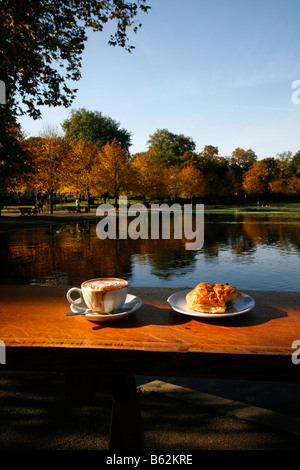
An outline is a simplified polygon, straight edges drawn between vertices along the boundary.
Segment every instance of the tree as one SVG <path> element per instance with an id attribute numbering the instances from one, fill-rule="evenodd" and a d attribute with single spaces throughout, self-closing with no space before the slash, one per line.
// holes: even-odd
<path id="1" fill-rule="evenodd" d="M 178 164 L 169 167 L 161 169 L 161 178 L 164 183 L 165 189 L 165 193 L 161 194 L 161 196 L 167 195 L 171 202 L 176 201 L 179 196 L 180 190 L 180 182 L 181 166 Z"/>
<path id="2" fill-rule="evenodd" d="M 62 127 L 65 132 L 65 137 L 68 139 L 78 139 L 88 141 L 96 141 L 101 145 L 105 145 L 106 143 L 115 141 L 125 149 L 128 150 L 131 144 L 131 134 L 124 129 L 120 129 L 120 123 L 107 116 L 103 116 L 99 111 L 89 111 L 84 108 L 77 110 L 72 110 L 70 117 L 63 122 Z"/>
<path id="3" fill-rule="evenodd" d="M 243 172 L 248 170 L 257 160 L 257 157 L 255 153 L 251 149 L 245 150 L 238 147 L 232 152 L 231 157 L 231 163 L 235 163 L 236 164 L 240 167 Z"/>
<path id="4" fill-rule="evenodd" d="M 300 175 L 300 151 L 298 151 L 292 158 L 291 163 L 293 170 L 296 174 Z"/>
<path id="5" fill-rule="evenodd" d="M 108 42 L 111 46 L 117 45 L 130 52 L 134 47 L 128 43 L 128 32 L 132 29 L 135 33 L 142 26 L 137 20 L 140 12 L 147 12 L 150 7 L 146 5 L 146 0 L 137 0 L 133 2 L 125 0 L 87 0 L 83 2 L 79 0 L 23 0 L 20 4 L 19 0 L 2 0 L 0 4 L 0 78 L 5 84 L 7 92 L 6 104 L 0 104 L 0 140 L 5 155 L 0 159 L 2 165 L 12 169 L 10 156 L 12 147 L 18 148 L 18 141 L 14 142 L 10 134 L 11 125 L 16 126 L 18 116 L 26 113 L 34 119 L 41 118 L 40 105 L 69 107 L 75 98 L 77 90 L 73 84 L 81 78 L 81 67 L 82 55 L 87 39 L 88 28 L 94 31 L 102 31 L 105 24 L 111 21 L 115 24 L 115 29 Z M 14 154 L 21 164 L 19 148 Z M 2 138 L 5 133 L 9 134 Z"/>
<path id="6" fill-rule="evenodd" d="M 154 160 L 158 166 L 163 167 L 169 167 L 176 164 L 180 163 L 181 157 L 187 152 L 194 152 L 196 145 L 191 137 L 187 137 L 182 134 L 175 134 L 171 132 L 166 129 L 162 129 L 156 131 L 152 136 L 151 134 L 148 143 L 149 149 Z"/>
<path id="7" fill-rule="evenodd" d="M 25 138 L 21 131 L 20 126 L 18 126 L 13 118 L 11 120 L 7 115 L 6 120 L 0 121 L 0 199 L 1 197 L 1 193 L 14 178 L 31 171 L 31 160 L 27 151 L 24 145 Z M 1 200 L 0 202 L 0 215 L 1 213 Z M 1 117 L 1 110 L 0 115 Z"/>
<path id="8" fill-rule="evenodd" d="M 165 194 L 166 190 L 165 191 L 164 169 L 159 168 L 154 162 L 150 151 L 134 155 L 130 162 L 130 172 L 135 182 L 133 190 L 133 195 L 135 196 L 140 195 L 143 199 L 144 203 L 146 202 L 146 198 L 150 199 L 154 198 L 158 198 Z"/>
<path id="9" fill-rule="evenodd" d="M 268 168 L 266 164 L 262 161 L 256 161 L 251 167 L 245 174 L 243 184 L 244 189 L 248 195 L 254 195 L 258 197 L 263 195 L 269 187 L 267 183 L 268 179 Z"/>
<path id="10" fill-rule="evenodd" d="M 193 166 L 198 167 L 200 163 L 200 158 L 201 158 L 198 153 L 189 151 L 187 151 L 182 155 L 181 160 L 182 167 L 183 166 Z"/>
<path id="11" fill-rule="evenodd" d="M 214 198 L 212 199 L 223 197 L 228 195 L 228 185 L 224 184 L 224 180 L 227 180 L 226 176 L 228 172 L 228 160 L 224 157 L 220 157 L 218 154 L 218 148 L 211 145 L 203 147 L 204 149 L 200 154 L 200 163 L 199 168 L 202 172 L 205 178 L 206 184 L 206 195 L 210 198 Z"/>
<path id="12" fill-rule="evenodd" d="M 90 0 L 83 2 L 79 0 L 62 1 L 48 0 L 23 0 L 21 4 L 18 0 L 2 0 L 0 8 L 0 23 L 1 27 L 0 44 L 0 76 L 9 91 L 8 107 L 12 110 L 14 114 L 27 111 L 31 117 L 38 118 L 41 114 L 38 107 L 42 105 L 69 107 L 78 91 L 70 86 L 70 82 L 78 81 L 81 76 L 81 65 L 82 55 L 87 37 L 87 30 L 102 31 L 105 24 L 111 20 L 115 23 L 116 28 L 109 40 L 110 45 L 118 45 L 129 51 L 133 48 L 128 42 L 128 30 L 137 31 L 141 24 L 136 22 L 136 17 L 140 11 L 147 12 L 150 7 L 145 5 L 146 0 L 138 0 L 134 2 L 123 0 L 104 0 L 100 1 Z M 20 97 L 22 103 L 17 103 Z"/>
<path id="13" fill-rule="evenodd" d="M 299 196 L 300 194 L 300 177 L 296 175 L 293 175 L 287 179 L 286 191 L 287 195 L 294 196 Z"/>
<path id="14" fill-rule="evenodd" d="M 241 195 L 243 188 L 243 181 L 244 175 L 251 167 L 257 160 L 257 156 L 251 149 L 245 150 L 238 147 L 232 153 L 228 160 L 230 166 L 228 176 L 230 180 L 230 184 L 233 189 L 234 195 Z"/>
<path id="15" fill-rule="evenodd" d="M 66 171 L 69 168 L 66 156 L 69 154 L 69 148 L 65 140 L 56 134 L 55 131 L 49 130 L 44 136 L 36 138 L 30 138 L 27 140 L 27 144 L 33 163 L 33 171 L 29 178 L 30 188 L 49 196 L 50 213 L 53 214 L 53 197 L 55 193 L 59 191 L 67 176 Z"/>
<path id="16" fill-rule="evenodd" d="M 272 157 L 268 157 L 270 158 L 265 158 L 261 161 L 266 165 L 268 170 L 268 174 L 267 181 L 269 182 L 278 178 L 280 174 L 281 168 L 280 170 L 280 165 L 278 164 L 278 160 Z"/>
<path id="17" fill-rule="evenodd" d="M 129 154 L 120 144 L 115 141 L 111 142 L 101 147 L 101 158 L 102 166 L 100 178 L 101 178 L 101 182 L 104 182 L 105 192 L 106 192 L 115 199 L 115 205 L 117 206 L 118 195 L 121 195 L 121 192 L 130 190 L 131 181 L 130 174 Z"/>
<path id="18" fill-rule="evenodd" d="M 275 179 L 271 181 L 270 180 L 269 186 L 271 193 L 278 195 L 283 195 L 286 193 L 287 183 L 286 179 L 282 176 L 284 175 L 281 175 Z"/>
<path id="19" fill-rule="evenodd" d="M 190 199 L 191 203 L 194 197 L 201 197 L 205 196 L 206 192 L 206 183 L 202 172 L 198 169 L 192 166 L 188 166 L 181 169 L 179 181 L 179 196 L 185 199 Z"/>
<path id="20" fill-rule="evenodd" d="M 62 182 L 60 192 L 65 193 L 75 193 L 79 196 L 86 193 L 88 205 L 88 212 L 90 209 L 90 200 L 91 196 L 96 196 L 100 193 L 104 192 L 104 189 L 101 190 L 99 182 L 101 178 L 102 162 L 100 156 L 100 146 L 95 142 L 87 141 L 79 139 L 71 139 L 68 141 L 70 149 L 67 159 L 63 163 L 66 177 L 65 182 Z"/>
<path id="21" fill-rule="evenodd" d="M 284 152 L 277 155 L 277 159 L 263 159 L 264 162 L 274 160 L 271 170 L 269 167 L 269 173 L 272 177 L 270 179 L 269 185 L 271 192 L 278 195 L 289 196 L 298 196 L 300 193 L 300 154 L 298 151 L 293 157 L 291 152 Z"/>
<path id="22" fill-rule="evenodd" d="M 201 157 L 205 159 L 209 159 L 218 158 L 219 154 L 218 147 L 217 147 L 210 145 L 206 145 L 201 153 Z"/>

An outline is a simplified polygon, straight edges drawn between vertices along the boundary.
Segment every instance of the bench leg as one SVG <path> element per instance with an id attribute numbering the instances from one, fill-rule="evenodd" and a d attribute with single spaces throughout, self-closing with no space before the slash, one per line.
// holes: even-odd
<path id="1" fill-rule="evenodd" d="M 113 400 L 110 437 L 110 450 L 143 450 L 146 448 L 143 430 L 141 424 L 141 420 L 136 391 L 135 377 L 131 376 L 112 376 L 111 381 Z"/>

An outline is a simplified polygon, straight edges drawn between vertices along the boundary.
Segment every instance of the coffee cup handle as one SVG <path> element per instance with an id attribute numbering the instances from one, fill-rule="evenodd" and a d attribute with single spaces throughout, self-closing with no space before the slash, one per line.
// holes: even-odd
<path id="1" fill-rule="evenodd" d="M 82 301 L 82 292 L 80 288 L 74 287 L 70 289 L 69 289 L 66 295 L 67 299 L 71 304 L 76 305 L 80 304 Z M 78 292 L 80 296 L 80 297 L 74 300 L 72 299 L 71 294 L 73 292 Z"/>

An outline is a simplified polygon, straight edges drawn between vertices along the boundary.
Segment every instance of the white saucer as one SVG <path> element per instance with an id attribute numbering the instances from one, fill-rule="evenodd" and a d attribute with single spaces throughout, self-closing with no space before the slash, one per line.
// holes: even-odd
<path id="1" fill-rule="evenodd" d="M 172 294 L 167 300 L 167 301 L 171 308 L 180 313 L 197 317 L 201 317 L 218 319 L 221 318 L 234 316 L 246 313 L 254 308 L 255 302 L 253 298 L 246 294 L 242 293 L 242 298 L 237 298 L 234 303 L 232 307 L 228 309 L 225 313 L 218 314 L 199 312 L 194 311 L 188 308 L 186 304 L 186 294 L 193 289 L 190 289 Z"/>
<path id="2" fill-rule="evenodd" d="M 71 304 L 71 309 L 73 313 L 83 315 L 87 320 L 92 321 L 113 321 L 121 319 L 126 317 L 132 314 L 141 307 L 142 303 L 141 299 L 139 297 L 129 294 L 127 294 L 125 302 L 121 308 L 114 313 L 106 314 L 102 314 L 92 313 L 82 301 L 80 304 L 80 306 Z"/>

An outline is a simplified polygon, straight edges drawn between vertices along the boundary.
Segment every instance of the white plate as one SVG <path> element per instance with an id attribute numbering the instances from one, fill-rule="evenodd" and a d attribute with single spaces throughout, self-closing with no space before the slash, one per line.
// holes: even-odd
<path id="1" fill-rule="evenodd" d="M 193 316 L 197 317 L 216 318 L 221 318 L 239 315 L 247 312 L 253 309 L 255 305 L 255 302 L 253 298 L 246 294 L 242 293 L 242 298 L 237 298 L 234 303 L 232 307 L 228 309 L 225 313 L 218 314 L 199 312 L 194 311 L 188 308 L 186 304 L 186 294 L 193 289 L 189 289 L 183 291 L 172 294 L 167 300 L 168 304 L 176 311 L 184 314 Z"/>
<path id="2" fill-rule="evenodd" d="M 122 307 L 116 313 L 106 314 L 100 314 L 90 313 L 90 311 L 85 304 L 82 303 L 78 306 L 71 304 L 71 309 L 73 313 L 83 315 L 87 320 L 94 321 L 113 321 L 121 319 L 126 317 L 132 314 L 141 307 L 142 303 L 140 298 L 130 294 L 127 294 L 125 302 Z"/>

